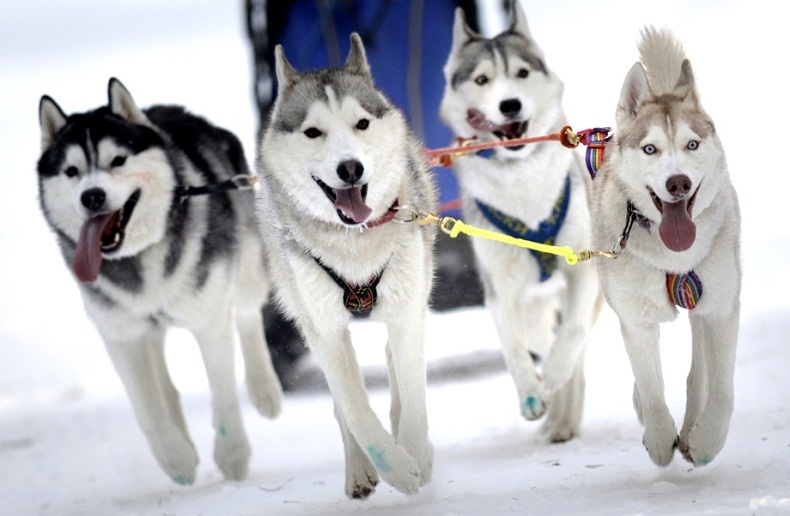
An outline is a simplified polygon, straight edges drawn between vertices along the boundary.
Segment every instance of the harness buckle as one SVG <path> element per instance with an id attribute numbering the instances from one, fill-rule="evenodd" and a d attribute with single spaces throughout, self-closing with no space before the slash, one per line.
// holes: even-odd
<path id="1" fill-rule="evenodd" d="M 236 189 L 244 190 L 253 188 L 258 181 L 258 177 L 254 175 L 246 174 L 240 174 L 235 176 L 230 180 Z"/>

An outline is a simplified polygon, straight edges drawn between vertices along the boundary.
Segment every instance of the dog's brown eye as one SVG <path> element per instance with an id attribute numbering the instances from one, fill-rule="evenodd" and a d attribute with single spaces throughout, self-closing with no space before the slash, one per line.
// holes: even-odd
<path id="1" fill-rule="evenodd" d="M 366 130 L 369 126 L 369 121 L 370 120 L 362 118 L 364 119 L 361 119 L 357 122 L 356 127 L 359 130 Z"/>
<path id="2" fill-rule="evenodd" d="M 522 78 L 520 79 L 527 78 L 529 75 L 529 70 L 525 68 L 522 68 L 518 70 L 517 74 L 517 78 Z"/>
<path id="3" fill-rule="evenodd" d="M 67 177 L 74 177 L 78 176 L 79 172 L 77 168 L 73 166 L 69 166 L 64 172 Z"/>
<path id="4" fill-rule="evenodd" d="M 651 155 L 656 153 L 657 151 L 656 147 L 655 146 L 651 144 L 646 144 L 642 149 L 645 154 Z"/>
<path id="5" fill-rule="evenodd" d="M 482 85 L 487 84 L 488 80 L 487 76 L 483 75 L 478 75 L 474 80 L 474 82 L 478 85 Z"/>
<path id="6" fill-rule="evenodd" d="M 312 127 L 306 129 L 303 134 L 309 138 L 313 139 L 318 137 L 322 135 L 321 131 L 316 128 Z"/>
<path id="7" fill-rule="evenodd" d="M 126 160 L 126 156 L 121 156 L 119 155 L 114 158 L 110 164 L 111 168 L 123 166 L 124 165 Z"/>
<path id="8" fill-rule="evenodd" d="M 699 141 L 695 140 L 690 140 L 687 144 L 686 148 L 689 150 L 693 150 L 692 151 L 697 149 L 699 145 Z"/>

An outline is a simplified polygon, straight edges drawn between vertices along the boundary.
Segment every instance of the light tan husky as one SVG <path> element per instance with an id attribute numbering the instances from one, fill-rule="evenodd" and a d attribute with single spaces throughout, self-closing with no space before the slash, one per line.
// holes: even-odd
<path id="1" fill-rule="evenodd" d="M 622 251 L 617 260 L 599 261 L 599 272 L 606 299 L 620 319 L 622 334 L 635 376 L 634 403 L 640 421 L 645 428 L 643 441 L 653 462 L 663 466 L 671 461 L 677 446 L 685 458 L 696 465 L 708 464 L 724 446 L 733 407 L 733 377 L 739 318 L 741 274 L 739 254 L 740 218 L 736 195 L 729 178 L 724 152 L 713 123 L 700 104 L 691 67 L 679 42 L 667 31 L 645 28 L 639 46 L 641 60 L 632 67 L 625 80 L 616 113 L 617 126 L 613 142 L 608 145 L 605 162 L 594 184 L 594 240 L 597 248 L 609 248 L 620 238 Z M 679 435 L 665 401 L 659 350 L 659 323 L 673 320 L 679 314 L 676 305 L 689 309 L 692 341 L 692 361 L 687 383 L 686 414 Z"/>

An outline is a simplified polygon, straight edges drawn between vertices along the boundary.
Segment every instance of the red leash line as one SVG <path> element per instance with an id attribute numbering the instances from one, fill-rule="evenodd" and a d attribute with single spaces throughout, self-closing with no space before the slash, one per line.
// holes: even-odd
<path id="1" fill-rule="evenodd" d="M 475 144 L 464 144 L 457 146 L 448 147 L 436 149 L 425 149 L 424 151 L 428 159 L 430 167 L 440 165 L 444 167 L 450 167 L 452 163 L 452 155 L 461 154 L 499 147 L 508 146 L 515 146 L 550 141 L 558 141 L 567 147 L 573 148 L 577 146 L 581 137 L 573 132 L 569 126 L 566 126 L 559 132 L 543 136 L 515 139 L 505 141 L 487 142 Z"/>

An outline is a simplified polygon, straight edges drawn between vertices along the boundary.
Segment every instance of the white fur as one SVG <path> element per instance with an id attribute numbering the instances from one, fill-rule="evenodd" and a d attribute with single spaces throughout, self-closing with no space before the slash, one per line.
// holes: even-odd
<path id="1" fill-rule="evenodd" d="M 63 170 L 74 165 L 81 173 L 71 178 L 63 174 L 42 180 L 41 201 L 51 225 L 74 242 L 87 215 L 79 200 L 86 188 L 101 187 L 107 194 L 109 212 L 119 209 L 137 188 L 142 192 L 127 228 L 122 248 L 103 259 L 107 262 L 130 256 L 139 257 L 144 289 L 132 293 L 100 275 L 92 285 L 80 284 L 87 313 L 102 337 L 111 360 L 124 385 L 138 421 L 160 466 L 176 483 L 193 483 L 199 458 L 186 427 L 177 392 L 168 372 L 164 350 L 167 326 L 187 328 L 196 338 L 204 361 L 212 395 L 213 423 L 216 430 L 214 458 L 226 479 L 239 480 L 246 477 L 251 450 L 242 421 L 235 380 L 235 331 L 239 334 L 246 367 L 246 379 L 252 401 L 261 413 L 272 418 L 280 412 L 282 389 L 272 366 L 264 336 L 261 310 L 271 287 L 263 266 L 262 242 L 255 230 L 251 201 L 246 225 L 243 210 L 238 211 L 237 237 L 241 240 L 238 253 L 227 259 L 215 260 L 203 288 L 196 288 L 195 270 L 208 217 L 206 197 L 189 199 L 192 226 L 187 228 L 181 258 L 171 275 L 163 273 L 170 242 L 166 234 L 167 214 L 173 198 L 175 179 L 164 149 L 153 148 L 128 158 L 121 167 L 110 167 L 113 157 L 128 151 L 106 138 L 97 144 L 98 170 L 86 170 L 88 160 L 80 145 L 69 145 Z M 46 97 L 42 100 L 41 119 L 43 151 L 52 145 L 66 121 L 58 107 Z M 151 125 L 119 81 L 110 82 L 110 99 L 117 114 L 137 123 Z M 193 169 L 186 169 L 185 183 L 196 186 L 204 182 Z M 92 291 L 97 288 L 114 304 L 108 305 Z M 236 194 L 251 196 L 251 191 Z"/>
<path id="2" fill-rule="evenodd" d="M 540 284 L 538 264 L 527 250 L 476 238 L 472 243 L 486 292 L 486 304 L 494 318 L 508 368 L 515 382 L 521 414 L 529 420 L 540 418 L 549 409 L 544 431 L 552 442 L 567 441 L 580 432 L 584 394 L 583 366 L 585 350 L 600 300 L 595 271 L 589 264 L 567 265 L 563 262 L 546 282 Z M 500 150 L 490 159 L 474 156 L 456 158 L 454 166 L 462 190 L 464 218 L 467 223 L 495 231 L 474 203 L 475 198 L 521 220 L 533 229 L 548 217 L 570 173 L 572 194 L 566 221 L 557 238 L 557 244 L 585 250 L 589 245 L 590 219 L 588 203 L 588 177 L 575 153 L 554 142 L 526 146 L 518 151 Z M 530 120 L 526 136 L 544 135 L 557 131 L 566 123 L 561 104 L 563 84 L 549 69 L 545 74 L 514 55 L 481 60 L 472 75 L 485 74 L 489 81 L 481 86 L 470 80 L 454 88 L 451 82 L 453 74 L 462 64 L 461 48 L 473 34 L 466 25 L 460 8 L 456 15 L 453 45 L 445 68 L 446 86 L 441 106 L 441 117 L 458 137 L 476 136 L 479 142 L 497 140 L 492 134 L 475 130 L 466 121 L 467 109 L 479 109 L 492 122 L 499 124 L 507 121 L 499 109 L 500 101 L 517 98 L 522 107 L 519 120 Z M 512 29 L 529 38 L 525 15 L 515 1 L 516 9 Z M 545 360 L 541 377 L 530 353 L 540 354 Z M 519 78 L 513 74 L 521 68 L 531 69 L 528 78 Z M 532 52 L 542 60 L 542 51 L 533 43 Z M 505 73 L 504 59 L 508 60 L 509 74 Z M 558 313 L 563 323 L 557 325 Z"/>
<path id="3" fill-rule="evenodd" d="M 679 44 L 669 32 L 645 28 L 640 45 L 642 62 L 634 65 L 625 80 L 617 113 L 616 142 L 607 146 L 605 163 L 594 184 L 594 238 L 596 248 L 610 249 L 622 231 L 629 199 L 652 223 L 650 232 L 635 226 L 619 259 L 599 262 L 600 279 L 607 300 L 620 319 L 623 338 L 635 376 L 634 403 L 640 421 L 645 425 L 644 443 L 652 460 L 659 465 L 669 464 L 678 445 L 684 457 L 696 465 L 707 465 L 724 446 L 733 406 L 733 380 L 739 316 L 741 274 L 739 252 L 740 218 L 736 194 L 731 184 L 721 143 L 698 101 L 691 70 Z M 693 269 L 701 278 L 704 293 L 696 307 L 689 312 L 692 342 L 692 362 L 687 384 L 687 401 L 685 415 L 679 437 L 665 401 L 659 351 L 659 324 L 674 319 L 678 313 L 665 288 L 665 272 L 685 273 Z M 692 191 L 700 188 L 690 217 L 696 226 L 696 238 L 690 248 L 681 252 L 670 251 L 659 238 L 657 223 L 662 217 L 647 191 L 649 186 L 662 201 L 672 199 L 665 187 L 668 176 L 681 173 L 692 179 Z M 651 102 L 665 93 L 678 97 L 669 118 L 653 109 Z M 691 126 L 710 127 L 710 133 L 698 134 Z M 619 143 L 641 134 L 645 136 L 632 144 Z M 643 149 L 650 144 L 659 150 L 649 156 Z M 686 147 L 691 139 L 700 143 L 694 151 Z"/>
<path id="4" fill-rule="evenodd" d="M 380 477 L 399 491 L 411 495 L 432 478 L 433 448 L 428 438 L 424 338 L 432 271 L 432 242 L 436 231 L 413 224 L 387 223 L 367 230 L 342 224 L 333 205 L 312 177 L 317 177 L 332 187 L 341 186 L 335 170 L 339 163 L 353 158 L 364 165 L 365 173 L 359 182 L 368 184 L 366 202 L 372 210 L 368 220 L 380 218 L 396 200 L 426 211 L 435 210 L 435 193 L 430 174 L 417 145 L 409 136 L 404 116 L 393 107 L 379 119 L 364 110 L 352 91 L 343 96 L 329 86 L 325 90 L 327 102 L 316 99 L 303 106 L 307 113 L 304 123 L 292 132 L 279 131 L 276 127 L 281 108 L 293 99 L 283 100 L 285 90 L 304 80 L 286 61 L 281 47 L 276 52 L 279 90 L 269 127 L 261 140 L 259 155 L 260 165 L 259 217 L 273 272 L 275 295 L 287 313 L 293 317 L 324 372 L 334 404 L 344 446 L 346 462 L 345 494 L 352 498 L 367 498 Z M 378 287 L 378 302 L 370 317 L 385 322 L 388 329 L 387 360 L 392 395 L 391 434 L 385 430 L 370 406 L 348 329 L 350 314 L 342 305 L 342 291 L 312 257 L 316 257 L 350 283 L 366 283 L 372 274 L 384 271 Z M 361 40 L 353 34 L 351 54 L 340 73 L 370 79 Z M 320 128 L 322 137 L 311 139 L 304 136 L 305 129 Z M 371 123 L 365 131 L 353 128 L 362 117 Z M 409 171 L 409 157 L 417 163 L 418 171 Z"/>

